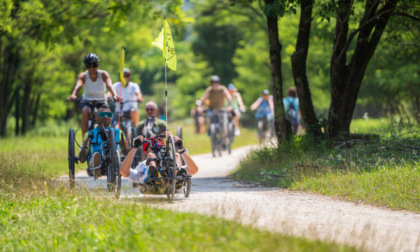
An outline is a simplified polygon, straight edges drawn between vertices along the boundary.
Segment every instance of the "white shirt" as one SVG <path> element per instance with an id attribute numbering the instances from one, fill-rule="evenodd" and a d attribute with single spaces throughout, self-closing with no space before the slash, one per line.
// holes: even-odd
<path id="1" fill-rule="evenodd" d="M 106 90 L 106 86 L 104 80 L 103 82 L 102 74 L 100 70 L 98 70 L 98 75 L 96 81 L 92 81 L 89 75 L 89 73 L 87 70 L 86 72 L 84 88 L 83 100 L 101 99 L 104 100 L 106 99 L 105 94 Z"/>
<path id="2" fill-rule="evenodd" d="M 130 174 L 128 178 L 131 182 L 143 184 L 145 184 L 145 183 L 149 176 L 149 168 L 146 164 L 146 161 L 148 160 L 143 160 L 145 161 L 140 162 L 134 169 L 130 168 Z"/>
<path id="3" fill-rule="evenodd" d="M 122 111 L 125 112 L 131 110 L 133 107 L 137 109 L 138 108 L 137 97 L 136 92 L 141 92 L 140 88 L 138 84 L 130 81 L 126 87 L 121 86 L 121 82 L 117 82 L 113 84 L 114 89 L 119 96 L 121 96 L 122 100 L 124 103 L 122 106 Z M 118 112 L 118 105 L 116 108 L 116 112 Z M 121 88 L 121 92 L 120 94 L 120 90 Z M 129 101 L 131 102 L 126 102 Z"/>

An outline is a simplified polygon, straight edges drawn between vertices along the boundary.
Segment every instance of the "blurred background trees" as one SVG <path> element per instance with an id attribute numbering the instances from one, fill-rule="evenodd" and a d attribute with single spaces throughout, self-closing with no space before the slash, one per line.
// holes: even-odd
<path id="1" fill-rule="evenodd" d="M 78 0 L 70 2 L 66 1 L 36 0 L 31 1 L 15 0 L 3 0 L 0 7 L 0 135 L 22 134 L 39 124 L 51 120 L 64 120 L 75 116 L 74 105 L 66 102 L 66 98 L 74 87 L 77 74 L 83 71 L 83 57 L 92 51 L 100 56 L 100 68 L 108 71 L 114 83 L 118 80 L 119 55 L 122 45 L 127 48 L 125 65 L 132 70 L 132 81 L 139 83 L 146 100 L 154 99 L 159 105 L 163 100 L 164 67 L 160 52 L 150 44 L 159 33 L 164 15 L 169 20 L 174 37 L 178 61 L 178 71 L 168 71 L 169 91 L 169 119 L 187 118 L 189 111 L 208 85 L 210 76 L 216 74 L 220 76 L 224 85 L 234 83 L 241 93 L 247 106 L 257 99 L 263 89 L 271 89 L 272 84 L 266 14 L 259 1 L 198 0 L 188 1 L 175 0 L 169 1 Z M 366 70 L 358 95 L 353 117 L 361 117 L 366 113 L 372 117 L 396 115 L 411 123 L 420 122 L 420 106 L 419 23 L 416 19 L 419 15 L 419 4 L 411 1 L 398 1 L 398 11 L 391 16 Z M 334 1 L 313 1 L 313 7 L 306 64 L 306 74 L 316 120 L 327 119 L 331 101 L 330 76 L 330 63 L 333 51 L 336 20 Z M 281 56 L 282 86 L 283 94 L 295 83 L 292 71 L 291 56 L 295 52 L 301 11 L 300 2 L 288 1 L 278 22 L 279 40 L 282 46 Z M 366 1 L 354 3 L 349 20 L 349 31 L 356 31 Z M 353 40 L 348 47 L 348 56 L 354 53 L 356 44 Z M 243 118 L 253 118 L 253 114 L 248 112 Z M 286 3 L 280 0 L 272 3 Z"/>

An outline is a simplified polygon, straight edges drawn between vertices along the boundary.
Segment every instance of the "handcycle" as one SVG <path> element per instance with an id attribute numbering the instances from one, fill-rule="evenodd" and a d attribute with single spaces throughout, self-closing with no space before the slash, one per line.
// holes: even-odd
<path id="1" fill-rule="evenodd" d="M 153 152 L 156 156 L 157 167 L 162 176 L 154 178 L 149 178 L 146 182 L 146 184 L 139 184 L 140 192 L 144 194 L 154 194 L 152 195 L 166 194 L 169 202 L 172 202 L 175 196 L 175 193 L 179 193 L 183 192 L 185 197 L 189 197 L 191 190 L 191 175 L 183 174 L 179 175 L 178 172 L 181 168 L 177 166 L 175 150 L 176 148 L 174 140 L 172 136 L 167 137 L 165 145 L 152 144 L 152 142 L 157 142 L 157 139 L 161 140 L 161 139 L 166 137 L 165 135 L 158 135 L 144 140 L 142 144 L 149 143 Z M 127 156 L 127 163 L 131 157 L 130 155 L 134 155 L 135 151 L 132 150 Z"/>
<path id="2" fill-rule="evenodd" d="M 102 154 L 100 167 L 101 175 L 107 175 L 107 187 L 109 191 L 113 191 L 118 198 L 121 188 L 121 175 L 119 171 L 121 162 L 120 153 L 117 147 L 116 137 L 116 133 L 113 128 L 105 129 L 102 125 L 102 129 L 103 134 L 106 139 L 101 145 L 101 150 Z M 75 130 L 73 129 L 69 129 L 68 155 L 69 175 L 70 188 L 73 189 L 75 186 L 75 164 L 79 164 L 79 157 L 75 155 L 75 144 L 82 148 L 75 138 L 75 135 L 79 129 Z M 94 129 L 97 124 L 95 119 L 95 115 L 97 111 L 96 107 L 97 103 L 104 103 L 105 100 L 88 100 L 93 103 L 94 110 L 93 110 L 89 119 L 89 130 Z M 79 98 L 74 101 L 77 102 L 84 101 Z M 123 141 L 123 137 L 119 140 Z"/>

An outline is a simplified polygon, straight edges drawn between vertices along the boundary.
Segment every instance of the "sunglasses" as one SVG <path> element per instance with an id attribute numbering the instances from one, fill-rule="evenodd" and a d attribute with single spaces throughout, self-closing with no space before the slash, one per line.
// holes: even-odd
<path id="1" fill-rule="evenodd" d="M 94 63 L 90 65 L 88 64 L 85 65 L 87 69 L 88 68 L 95 68 L 99 66 L 98 63 Z"/>
<path id="2" fill-rule="evenodd" d="M 110 112 L 101 112 L 97 115 L 99 115 L 99 117 L 104 118 L 106 117 L 111 118 L 112 117 L 112 113 Z"/>
<path id="3" fill-rule="evenodd" d="M 154 108 L 147 108 L 144 110 L 149 111 L 154 111 Z"/>

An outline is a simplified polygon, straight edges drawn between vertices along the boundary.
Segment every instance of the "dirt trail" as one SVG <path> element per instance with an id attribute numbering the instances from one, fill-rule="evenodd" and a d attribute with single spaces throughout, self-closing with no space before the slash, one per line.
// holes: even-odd
<path id="1" fill-rule="evenodd" d="M 237 167 L 239 160 L 245 156 L 251 149 L 251 147 L 242 147 L 234 150 L 232 154 L 214 158 L 209 154 L 197 155 L 193 157 L 200 169 L 193 179 L 192 192 L 190 198 L 185 199 L 183 195 L 177 195 L 175 202 L 171 204 L 166 202 L 166 196 L 153 196 L 140 194 L 138 189 L 133 189 L 129 181 L 123 180 L 123 187 L 122 200 L 132 199 L 139 202 L 144 202 L 160 207 L 182 211 L 211 215 L 234 220 L 261 229 L 282 233 L 352 245 L 358 248 L 371 251 L 420 251 L 420 215 L 403 211 L 395 211 L 371 206 L 332 199 L 328 197 L 305 193 L 288 191 L 277 188 L 268 188 L 241 184 L 227 177 L 228 173 Z M 79 172 L 76 176 L 79 184 L 85 184 L 91 188 L 106 188 L 106 182 L 105 177 L 95 181 L 91 178 L 86 177 L 86 172 Z"/>

